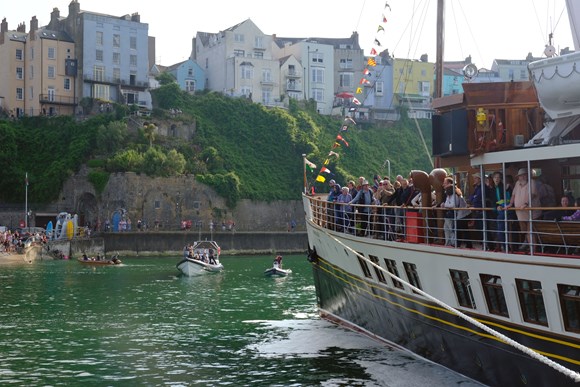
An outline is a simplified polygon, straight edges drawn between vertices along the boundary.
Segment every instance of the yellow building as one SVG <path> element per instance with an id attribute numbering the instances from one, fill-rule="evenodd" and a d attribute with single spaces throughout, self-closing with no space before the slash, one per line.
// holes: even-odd
<path id="1" fill-rule="evenodd" d="M 431 102 L 434 89 L 434 69 L 435 65 L 426 61 L 426 57 L 425 60 L 393 59 L 393 91 L 396 103 L 401 107 L 407 108 L 409 117 L 430 119 L 432 114 L 431 106 Z"/>
<path id="2" fill-rule="evenodd" d="M 5 111 L 11 116 L 62 115 L 69 115 L 74 114 L 77 103 L 75 92 L 76 71 L 75 48 L 74 42 L 66 33 L 38 27 L 38 20 L 34 16 L 31 20 L 29 33 L 26 33 L 24 24 L 20 24 L 17 31 L 9 31 L 6 20 L 2 20 L 0 39 L 0 102 Z"/>

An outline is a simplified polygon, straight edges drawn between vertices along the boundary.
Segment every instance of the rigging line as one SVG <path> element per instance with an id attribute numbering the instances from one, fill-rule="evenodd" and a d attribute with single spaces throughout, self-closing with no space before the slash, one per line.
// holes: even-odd
<path id="1" fill-rule="evenodd" d="M 580 382 L 580 373 L 570 369 L 527 347 L 486 325 L 467 315 L 455 308 L 438 299 L 388 271 L 379 265 L 376 264 L 369 259 L 341 241 L 327 231 L 327 230 L 322 231 L 329 237 L 362 260 L 372 265 L 377 270 L 379 270 L 391 277 L 391 279 L 396 280 L 406 285 L 413 291 L 419 294 L 455 315 L 471 324 L 488 333 L 507 344 L 515 348 L 533 358 L 539 361 L 574 380 L 576 382 Z"/>

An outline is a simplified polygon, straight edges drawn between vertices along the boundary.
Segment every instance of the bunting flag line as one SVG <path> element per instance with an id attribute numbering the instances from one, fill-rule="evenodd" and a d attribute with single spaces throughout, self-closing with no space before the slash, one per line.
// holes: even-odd
<path id="1" fill-rule="evenodd" d="M 366 67 L 363 71 L 363 74 L 366 75 L 370 75 L 370 70 L 367 68 Z"/>
<path id="2" fill-rule="evenodd" d="M 306 166 L 310 169 L 311 172 L 318 167 L 313 163 L 307 159 L 305 157 L 305 162 Z"/>
<path id="3" fill-rule="evenodd" d="M 330 163 L 330 159 L 326 159 L 323 164 L 325 165 L 329 165 Z"/>
<path id="4" fill-rule="evenodd" d="M 386 15 L 385 17 L 383 14 L 383 23 L 386 23 L 387 21 Z"/>
<path id="5" fill-rule="evenodd" d="M 385 2 L 385 7 L 384 5 L 385 10 L 386 8 L 390 8 L 388 9 L 391 10 L 391 8 L 389 4 L 387 3 L 389 2 Z"/>
<path id="6" fill-rule="evenodd" d="M 330 151 L 328 155 L 329 156 L 334 156 L 338 159 L 340 156 L 339 154 L 333 151 Z"/>
<path id="7" fill-rule="evenodd" d="M 361 87 L 357 87 L 356 92 L 356 94 L 361 94 L 363 93 L 363 89 Z"/>
<path id="8" fill-rule="evenodd" d="M 375 39 L 374 42 L 376 45 L 380 47 L 381 45 L 380 41 L 377 39 Z"/>
<path id="9" fill-rule="evenodd" d="M 362 78 L 359 83 L 362 84 L 370 84 L 370 81 L 368 79 L 364 78 Z"/>
<path id="10" fill-rule="evenodd" d="M 384 27 L 383 27 L 380 25 L 379 24 L 377 31 L 377 33 L 383 31 L 384 33 Z"/>
<path id="11" fill-rule="evenodd" d="M 345 139 L 344 141 L 344 139 L 341 135 L 337 135 L 336 139 L 343 142 L 347 147 L 349 146 L 348 141 L 347 143 Z"/>
<path id="12" fill-rule="evenodd" d="M 367 62 L 368 65 L 372 67 L 376 66 L 376 62 L 374 58 L 369 58 Z"/>
<path id="13" fill-rule="evenodd" d="M 333 149 L 337 148 L 341 146 L 340 143 L 336 142 L 334 142 L 333 146 L 332 144 L 332 149 Z"/>
<path id="14" fill-rule="evenodd" d="M 361 104 L 361 103 L 358 99 L 353 97 L 352 102 L 356 105 L 360 106 Z"/>
<path id="15" fill-rule="evenodd" d="M 318 182 L 324 183 L 326 179 L 324 176 L 318 175 L 316 179 L 317 183 Z"/>
<path id="16" fill-rule="evenodd" d="M 350 117 L 346 117 L 344 121 L 347 122 L 349 122 L 353 124 L 354 125 L 356 125 L 356 122 Z"/>
<path id="17" fill-rule="evenodd" d="M 377 52 L 375 48 L 372 48 L 370 52 L 370 53 L 372 56 L 376 56 L 377 54 Z"/>
<path id="18" fill-rule="evenodd" d="M 324 167 L 322 167 L 320 172 L 322 173 L 326 173 L 331 174 L 331 172 L 328 168 Z"/>

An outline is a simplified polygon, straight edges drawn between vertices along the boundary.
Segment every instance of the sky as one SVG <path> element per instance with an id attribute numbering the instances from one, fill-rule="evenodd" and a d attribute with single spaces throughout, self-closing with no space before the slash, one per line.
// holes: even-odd
<path id="1" fill-rule="evenodd" d="M 436 0 L 296 0 L 285 1 L 247 0 L 188 1 L 184 0 L 146 1 L 121 0 L 79 0 L 81 9 L 116 16 L 139 12 L 142 22 L 149 25 L 149 35 L 156 37 L 156 63 L 168 66 L 187 59 L 191 52 L 191 41 L 198 31 L 215 33 L 228 28 L 250 18 L 263 33 L 286 37 L 309 37 L 348 38 L 354 30 L 359 32 L 359 43 L 368 55 L 373 47 L 379 52 L 386 49 L 397 58 L 419 59 L 422 54 L 428 54 L 428 60 L 434 63 L 436 52 Z M 534 57 L 541 57 L 550 32 L 554 34 L 553 44 L 557 52 L 566 46 L 574 49 L 564 0 L 488 0 L 484 2 L 472 0 L 447 0 L 444 61 L 460 61 L 470 55 L 476 67 L 490 69 L 494 59 L 525 59 L 530 51 Z M 0 18 L 6 18 L 11 31 L 24 21 L 28 32 L 32 16 L 37 16 L 40 27 L 48 24 L 53 7 L 59 8 L 61 16 L 67 16 L 70 0 L 23 0 L 22 6 L 3 4 L 0 8 Z M 383 24 L 383 15 L 388 21 Z M 381 25 L 385 31 L 379 31 Z"/>

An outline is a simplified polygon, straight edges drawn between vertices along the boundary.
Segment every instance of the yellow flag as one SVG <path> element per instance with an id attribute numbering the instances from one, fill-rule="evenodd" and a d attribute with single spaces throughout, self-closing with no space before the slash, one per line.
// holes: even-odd
<path id="1" fill-rule="evenodd" d="M 363 91 L 362 88 L 358 87 L 356 90 L 356 94 L 362 94 Z"/>
<path id="2" fill-rule="evenodd" d="M 316 179 L 316 181 L 323 183 L 324 183 L 326 179 L 325 178 L 324 176 L 318 175 Z"/>

